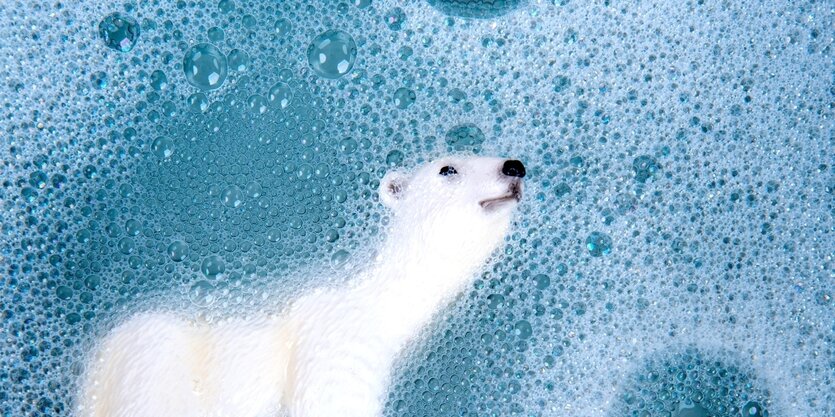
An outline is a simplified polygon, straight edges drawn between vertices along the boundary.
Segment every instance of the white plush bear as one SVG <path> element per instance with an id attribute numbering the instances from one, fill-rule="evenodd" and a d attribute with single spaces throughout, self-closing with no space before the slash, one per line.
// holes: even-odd
<path id="1" fill-rule="evenodd" d="M 100 345 L 82 383 L 77 415 L 99 417 L 247 417 L 289 415 L 293 417 L 379 417 L 394 361 L 401 350 L 429 322 L 433 315 L 467 285 L 507 233 L 513 210 L 521 197 L 524 168 L 520 161 L 479 157 L 450 157 L 425 164 L 411 175 L 392 171 L 383 178 L 379 189 L 380 200 L 394 212 L 388 235 L 375 260 L 346 286 L 316 290 L 294 301 L 281 316 L 225 320 L 215 324 L 199 324 L 167 314 L 149 313 L 138 315 L 113 330 Z"/>

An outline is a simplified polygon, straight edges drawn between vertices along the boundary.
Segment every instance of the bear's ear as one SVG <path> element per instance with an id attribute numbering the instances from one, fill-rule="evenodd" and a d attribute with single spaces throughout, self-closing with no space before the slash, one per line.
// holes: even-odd
<path id="1" fill-rule="evenodd" d="M 404 196 L 408 182 L 408 177 L 405 173 L 398 171 L 393 171 L 387 173 L 380 182 L 379 195 L 381 202 L 386 206 L 392 209 L 395 209 Z"/>

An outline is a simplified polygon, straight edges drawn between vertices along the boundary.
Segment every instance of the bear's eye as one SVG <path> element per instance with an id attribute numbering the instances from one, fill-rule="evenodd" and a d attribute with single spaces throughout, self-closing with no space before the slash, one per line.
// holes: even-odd
<path id="1" fill-rule="evenodd" d="M 450 166 L 445 166 L 440 169 L 439 175 L 446 176 L 456 175 L 457 173 L 456 169 L 454 167 Z"/>

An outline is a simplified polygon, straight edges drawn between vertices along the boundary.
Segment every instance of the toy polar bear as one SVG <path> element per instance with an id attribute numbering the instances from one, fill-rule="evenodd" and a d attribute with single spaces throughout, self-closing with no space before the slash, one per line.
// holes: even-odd
<path id="1" fill-rule="evenodd" d="M 393 362 L 401 350 L 429 322 L 434 313 L 465 287 L 505 236 L 514 209 L 521 196 L 524 167 L 520 161 L 480 157 L 449 157 L 425 164 L 411 175 L 397 171 L 388 173 L 380 183 L 379 199 L 394 212 L 387 237 L 375 260 L 344 287 L 318 289 L 293 301 L 281 316 L 231 319 L 212 324 L 197 324 L 165 313 L 145 313 L 134 317 L 112 330 L 100 345 L 84 377 L 76 414 L 94 417 L 251 417 L 288 415 L 292 417 L 369 417 L 380 416 Z"/>

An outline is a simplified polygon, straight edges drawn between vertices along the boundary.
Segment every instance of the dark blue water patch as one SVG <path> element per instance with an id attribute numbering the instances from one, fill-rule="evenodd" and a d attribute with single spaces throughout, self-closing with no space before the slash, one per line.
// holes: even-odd
<path id="1" fill-rule="evenodd" d="M 486 19 L 501 16 L 519 7 L 525 3 L 525 0 L 427 0 L 430 4 L 445 14 L 458 17 Z"/>
<path id="2" fill-rule="evenodd" d="M 449 130 L 446 135 L 446 141 L 448 150 L 457 152 L 466 151 L 475 153 L 479 153 L 482 145 L 485 139 L 485 135 L 479 127 L 470 123 L 455 126 Z"/>
<path id="3" fill-rule="evenodd" d="M 758 378 L 750 366 L 730 352 L 707 352 L 691 346 L 677 353 L 663 352 L 650 358 L 627 378 L 610 412 L 610 416 L 629 416 L 664 415 L 675 417 L 734 417 L 767 416 L 770 403 L 770 394 L 764 381 Z"/>

